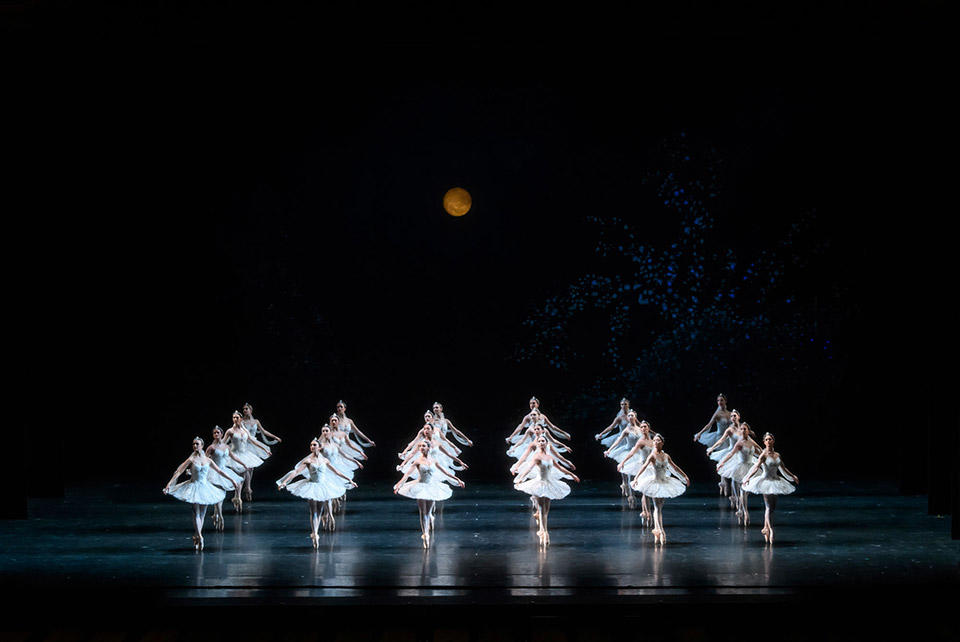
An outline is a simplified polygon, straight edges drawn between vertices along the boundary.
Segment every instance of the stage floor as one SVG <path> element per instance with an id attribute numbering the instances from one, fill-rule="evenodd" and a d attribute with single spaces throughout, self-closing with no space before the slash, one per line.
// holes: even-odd
<path id="1" fill-rule="evenodd" d="M 150 489 L 121 486 L 69 491 L 65 500 L 33 500 L 29 520 L 0 522 L 0 573 L 5 583 L 29 591 L 87 589 L 149 595 L 169 603 L 211 600 L 273 602 L 326 599 L 339 603 L 454 602 L 610 602 L 721 600 L 747 595 L 760 599 L 856 589 L 958 587 L 960 543 L 950 540 L 948 519 L 926 515 L 925 497 L 900 497 L 885 485 L 804 484 L 797 494 L 782 498 L 775 516 L 777 543 L 768 547 L 761 538 L 762 499 L 751 497 L 751 526 L 741 528 L 725 500 L 696 486 L 682 497 L 667 502 L 664 517 L 668 543 L 658 548 L 634 511 L 618 497 L 615 480 L 576 485 L 570 497 L 554 503 L 550 515 L 551 547 L 539 552 L 527 498 L 505 484 L 474 484 L 456 491 L 437 520 L 435 548 L 421 549 L 415 502 L 391 494 L 389 483 L 370 484 L 353 491 L 334 533 L 321 533 L 321 550 L 313 551 L 308 535 L 306 503 L 283 493 L 260 488 L 245 513 L 236 516 L 230 503 L 225 504 L 226 531 L 216 534 L 207 518 L 204 552 L 192 549 L 189 507 Z"/>

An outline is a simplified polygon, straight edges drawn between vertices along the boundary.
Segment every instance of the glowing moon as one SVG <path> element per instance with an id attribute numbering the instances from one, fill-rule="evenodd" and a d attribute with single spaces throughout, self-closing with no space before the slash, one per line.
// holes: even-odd
<path id="1" fill-rule="evenodd" d="M 469 193 L 465 189 L 458 187 L 454 187 L 446 192 L 443 198 L 443 206 L 446 212 L 452 216 L 457 217 L 463 216 L 470 210 L 472 203 L 472 199 Z"/>

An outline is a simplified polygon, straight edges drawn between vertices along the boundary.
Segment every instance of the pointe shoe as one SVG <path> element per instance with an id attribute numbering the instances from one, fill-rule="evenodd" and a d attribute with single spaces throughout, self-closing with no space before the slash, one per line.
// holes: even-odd
<path id="1" fill-rule="evenodd" d="M 204 548 L 204 540 L 202 535 L 201 534 L 198 538 L 199 541 L 197 550 L 202 551 Z"/>
<path id="2" fill-rule="evenodd" d="M 429 546 L 429 536 L 425 533 L 420 536 L 422 537 L 421 538 L 423 543 L 423 548 L 428 550 Z"/>
<path id="3" fill-rule="evenodd" d="M 768 536 L 768 540 L 770 544 L 773 544 L 774 540 L 774 533 L 772 528 L 770 528 L 769 531 Z"/>
<path id="4" fill-rule="evenodd" d="M 762 534 L 765 540 L 768 544 L 770 540 L 769 535 L 769 529 L 765 526 L 761 531 Z"/>
<path id="5" fill-rule="evenodd" d="M 195 534 L 192 537 L 192 542 L 196 551 L 200 550 L 199 549 L 199 545 L 198 538 Z"/>
<path id="6" fill-rule="evenodd" d="M 311 533 L 310 536 L 311 541 L 314 549 L 318 549 L 319 545 L 319 538 L 317 534 L 315 533 Z"/>
<path id="7" fill-rule="evenodd" d="M 537 534 L 539 542 L 540 547 L 545 547 L 545 531 L 541 529 L 542 530 L 538 530 Z"/>
<path id="8" fill-rule="evenodd" d="M 252 489 L 248 489 L 244 491 L 244 499 L 249 502 L 253 501 L 252 500 Z"/>
<path id="9" fill-rule="evenodd" d="M 435 519 L 434 515 L 430 514 L 429 524 L 429 528 L 430 532 L 434 532 L 435 523 Z"/>
<path id="10" fill-rule="evenodd" d="M 651 531 L 651 532 L 654 538 L 654 540 L 655 544 L 659 543 L 659 529 L 655 528 Z"/>
<path id="11" fill-rule="evenodd" d="M 750 523 L 750 519 L 749 514 L 745 512 L 743 518 L 743 525 L 747 527 Z"/>

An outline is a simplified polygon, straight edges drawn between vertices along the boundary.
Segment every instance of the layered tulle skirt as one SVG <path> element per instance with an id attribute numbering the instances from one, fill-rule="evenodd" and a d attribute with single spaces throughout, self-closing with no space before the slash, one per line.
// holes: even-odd
<path id="1" fill-rule="evenodd" d="M 745 461 L 740 456 L 735 455 L 722 466 L 718 471 L 721 477 L 730 479 L 739 483 L 753 467 L 755 462 L 754 458 Z"/>
<path id="2" fill-rule="evenodd" d="M 684 493 L 686 489 L 685 483 L 675 477 L 669 475 L 660 477 L 654 474 L 644 474 L 638 479 L 636 479 L 630 484 L 633 489 L 650 498 L 674 498 Z"/>
<path id="3" fill-rule="evenodd" d="M 412 480 L 404 483 L 398 490 L 398 494 L 409 498 L 421 500 L 443 501 L 452 497 L 452 489 L 447 485 L 437 481 L 425 482 L 418 480 Z"/>
<path id="4" fill-rule="evenodd" d="M 326 475 L 322 475 L 317 481 L 302 478 L 290 483 L 285 487 L 291 494 L 304 499 L 318 501 L 325 501 L 341 497 L 345 494 L 346 488 L 343 481 L 338 477 L 334 479 Z"/>
<path id="5" fill-rule="evenodd" d="M 764 495 L 785 495 L 793 493 L 796 489 L 791 483 L 781 478 L 771 478 L 764 476 L 758 475 L 751 478 L 742 485 L 742 489 L 753 494 Z"/>
<path id="6" fill-rule="evenodd" d="M 180 500 L 191 504 L 210 505 L 218 504 L 223 501 L 226 495 L 223 489 L 215 485 L 206 479 L 200 480 L 192 479 L 172 486 L 168 491 L 168 495 Z"/>
<path id="7" fill-rule="evenodd" d="M 232 491 L 235 489 L 234 484 L 243 484 L 243 477 L 230 468 L 226 461 L 231 461 L 228 458 L 220 468 L 228 479 L 226 479 L 222 476 L 215 474 L 215 470 L 210 472 L 213 477 L 211 481 L 214 485 L 226 491 Z"/>
<path id="8" fill-rule="evenodd" d="M 564 498 L 571 492 L 569 485 L 557 478 L 552 476 L 545 479 L 538 477 L 514 484 L 516 489 L 536 497 L 542 497 L 557 500 Z"/>

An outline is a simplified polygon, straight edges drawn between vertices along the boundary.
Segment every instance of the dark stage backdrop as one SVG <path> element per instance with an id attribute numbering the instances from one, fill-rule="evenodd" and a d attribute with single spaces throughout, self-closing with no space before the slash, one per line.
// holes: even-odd
<path id="1" fill-rule="evenodd" d="M 946 177 L 936 158 L 944 109 L 936 41 L 893 47 L 885 36 L 895 16 L 864 25 L 852 9 L 812 44 L 782 15 L 736 27 L 730 36 L 711 31 L 706 15 L 686 34 L 678 20 L 649 37 L 583 41 L 551 35 L 525 42 L 516 26 L 504 42 L 471 28 L 463 47 L 426 31 L 365 41 L 318 39 L 292 16 L 279 27 L 228 15 L 216 29 L 206 13 L 191 17 L 158 8 L 86 15 L 19 14 L 7 25 L 31 61 L 25 69 L 13 176 L 32 197 L 15 235 L 31 253 L 21 264 L 22 335 L 31 354 L 22 362 L 25 433 L 30 447 L 97 459 L 116 446 L 110 462 L 71 469 L 70 481 L 111 478 L 161 483 L 189 451 L 191 437 L 229 424 L 231 411 L 249 400 L 265 425 L 285 438 L 269 476 L 298 460 L 339 398 L 379 446 L 361 480 L 394 477 L 395 453 L 421 425 L 421 414 L 436 399 L 479 445 L 466 453 L 468 479 L 504 479 L 503 442 L 535 393 L 552 419 L 575 434 L 573 458 L 585 477 L 613 476 L 591 436 L 611 421 L 622 394 L 669 439 L 667 449 L 698 480 L 710 479 L 705 459 L 689 438 L 711 415 L 719 391 L 760 431 L 776 432 L 786 461 L 800 476 L 897 478 L 891 440 L 911 430 L 909 416 L 927 400 L 928 355 L 954 346 L 940 340 L 942 291 L 950 264 L 936 218 L 943 210 L 936 187 Z M 558 368 L 547 351 L 529 351 L 548 301 L 588 274 L 619 274 L 595 249 L 601 233 L 625 221 L 657 260 L 673 256 L 685 213 L 663 198 L 664 177 L 673 172 L 710 193 L 700 251 L 731 252 L 743 264 L 773 251 L 777 274 L 749 314 L 767 316 L 762 342 L 722 324 L 678 333 L 641 310 L 613 354 L 603 348 L 611 319 L 587 316 L 570 325 L 562 340 L 581 357 Z M 666 332 L 671 351 L 724 351 L 708 367 L 641 357 L 646 343 Z M 474 209 L 458 220 L 443 213 L 440 197 L 453 185 L 470 190 Z M 615 360 L 648 373 L 645 378 L 609 376 Z M 794 225 L 802 226 L 802 241 L 783 244 Z M 699 277 L 708 291 L 718 281 L 710 272 Z M 798 352 L 799 335 L 816 345 Z"/>

